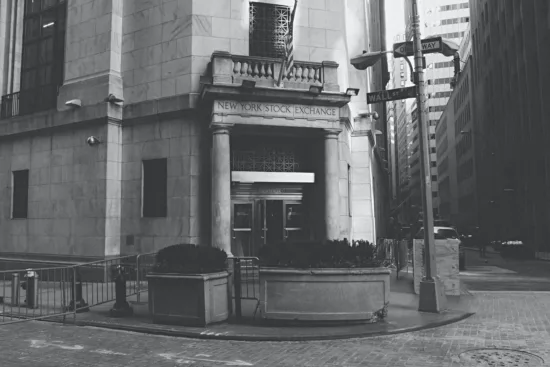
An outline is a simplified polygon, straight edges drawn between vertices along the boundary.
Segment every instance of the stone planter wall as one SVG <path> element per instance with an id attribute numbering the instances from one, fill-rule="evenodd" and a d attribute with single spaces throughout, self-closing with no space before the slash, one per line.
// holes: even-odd
<path id="1" fill-rule="evenodd" d="M 437 271 L 438 276 L 445 288 L 445 294 L 460 296 L 459 261 L 459 240 L 446 239 L 448 240 L 435 240 Z M 424 240 L 413 239 L 413 267 L 414 289 L 416 294 L 419 294 L 420 286 L 420 282 L 425 273 L 424 264 Z"/>
<path id="2" fill-rule="evenodd" d="M 299 322 L 375 322 L 385 313 L 390 293 L 390 270 L 385 268 L 363 269 L 310 269 L 306 270 L 274 268 L 260 268 L 260 307 L 262 319 Z"/>
<path id="3" fill-rule="evenodd" d="M 155 323 L 192 325 L 193 326 L 205 326 L 211 323 L 225 321 L 229 317 L 228 286 L 228 272 L 192 275 L 172 274 L 159 274 L 151 273 L 147 275 L 149 297 L 149 310 Z"/>

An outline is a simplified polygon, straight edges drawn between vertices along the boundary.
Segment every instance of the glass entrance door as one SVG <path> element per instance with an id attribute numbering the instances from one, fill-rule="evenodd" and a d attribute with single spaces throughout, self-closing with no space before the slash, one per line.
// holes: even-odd
<path id="1" fill-rule="evenodd" d="M 286 241 L 300 241 L 306 239 L 306 222 L 302 203 L 297 201 L 283 201 L 284 215 L 283 227 L 284 239 Z"/>
<path id="2" fill-rule="evenodd" d="M 232 252 L 234 256 L 257 256 L 258 249 L 265 245 L 275 245 L 282 242 L 291 241 L 299 241 L 307 239 L 308 235 L 307 227 L 303 204 L 299 201 L 270 200 L 262 199 L 250 200 L 252 201 L 232 202 Z"/>
<path id="3" fill-rule="evenodd" d="M 234 202 L 232 205 L 232 246 L 231 251 L 234 256 L 242 257 L 243 256 L 254 256 L 254 209 L 253 202 Z"/>

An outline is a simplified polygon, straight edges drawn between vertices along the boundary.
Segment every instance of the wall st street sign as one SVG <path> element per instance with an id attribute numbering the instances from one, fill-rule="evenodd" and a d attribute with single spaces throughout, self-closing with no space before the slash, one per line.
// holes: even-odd
<path id="1" fill-rule="evenodd" d="M 388 90 L 380 91 L 371 93 L 367 93 L 367 104 L 370 104 L 395 100 L 398 100 L 416 97 L 417 86 L 412 86 L 410 87 Z"/>
<path id="2" fill-rule="evenodd" d="M 441 52 L 442 48 L 442 37 L 433 37 L 421 40 L 422 50 L 422 54 Z M 393 53 L 394 57 L 414 56 L 413 47 L 413 41 L 406 41 L 408 42 L 395 43 L 393 46 Z"/>

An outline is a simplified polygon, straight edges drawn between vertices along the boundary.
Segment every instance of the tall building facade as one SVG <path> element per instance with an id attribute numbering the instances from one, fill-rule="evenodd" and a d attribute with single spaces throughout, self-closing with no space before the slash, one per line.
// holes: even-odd
<path id="1" fill-rule="evenodd" d="M 429 120 L 427 124 L 429 136 L 430 169 L 432 184 L 433 209 L 435 218 L 439 216 L 439 196 L 435 128 L 447 103 L 452 92 L 451 84 L 453 80 L 454 70 L 452 58 L 437 53 L 425 54 L 427 67 L 425 70 L 426 90 L 428 101 L 428 112 Z M 469 23 L 469 5 L 467 1 L 461 0 L 418 0 L 418 8 L 422 39 L 438 36 L 459 43 L 464 35 Z M 412 36 L 412 0 L 404 0 L 405 6 L 406 39 L 410 40 Z M 418 176 L 411 186 L 411 195 L 414 199 L 413 205 L 420 205 L 420 180 Z M 416 148 L 418 144 L 418 137 L 413 135 L 413 151 L 413 164 L 419 156 Z"/>
<path id="2" fill-rule="evenodd" d="M 394 143 L 392 150 L 394 153 L 393 158 L 394 162 L 390 165 L 392 170 L 392 177 L 394 180 L 395 199 L 392 204 L 392 215 L 397 216 L 400 222 L 404 224 L 408 224 L 416 218 L 416 214 L 412 212 L 411 204 L 410 187 L 411 180 L 410 163 L 412 155 L 413 134 L 411 116 L 411 112 L 414 99 L 407 99 L 388 102 L 387 104 L 388 116 L 391 116 L 388 126 L 388 130 L 394 129 L 393 137 Z M 401 58 L 395 58 L 391 57 L 389 61 L 390 79 L 387 89 L 392 89 L 412 86 L 410 69 L 406 61 Z M 394 36 L 394 43 L 405 40 L 403 35 Z"/>
<path id="3" fill-rule="evenodd" d="M 281 241 L 342 238 L 374 240 L 385 233 L 389 184 L 383 152 L 384 138 L 377 142 L 377 125 L 385 121 L 384 106 L 374 106 L 383 121 L 359 118 L 359 111 L 368 109 L 365 92 L 383 89 L 387 81 L 384 62 L 364 73 L 349 66 L 349 58 L 366 50 L 379 51 L 384 43 L 384 0 L 298 1 L 294 28 L 289 27 L 294 0 L 109 1 L 5 0 L 0 3 L 0 61 L 0 89 L 2 93 L 0 121 L 0 254 L 76 260 L 154 251 L 172 243 L 187 242 L 217 246 L 234 255 L 253 255 L 261 245 Z M 295 62 L 288 71 L 281 67 L 287 33 L 292 34 Z M 349 87 L 362 89 L 358 97 L 346 92 Z"/>
<path id="4" fill-rule="evenodd" d="M 472 138 L 478 145 L 487 147 L 492 153 L 487 155 L 486 150 L 476 149 L 476 161 L 475 168 L 478 179 L 479 226 L 485 227 L 494 239 L 521 239 L 539 257 L 549 258 L 550 218 L 550 147 L 550 127 L 547 120 L 550 113 L 550 71 L 547 66 L 550 57 L 550 3 L 545 0 L 523 1 L 477 1 L 470 0 L 472 45 L 472 87 L 474 91 L 474 126 Z"/>
<path id="5" fill-rule="evenodd" d="M 468 28 L 458 50 L 460 57 L 460 73 L 455 79 L 455 87 L 443 112 L 436 127 L 436 145 L 439 196 L 440 200 L 439 209 L 441 218 L 450 222 L 461 230 L 478 225 L 477 190 L 477 179 L 475 165 L 475 150 L 488 148 L 474 139 L 474 108 L 471 53 L 471 34 Z M 491 154 L 490 148 L 485 154 Z"/>

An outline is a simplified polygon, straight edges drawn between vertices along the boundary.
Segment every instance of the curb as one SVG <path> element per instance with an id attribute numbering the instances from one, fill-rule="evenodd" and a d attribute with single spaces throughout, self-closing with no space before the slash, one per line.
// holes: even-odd
<path id="1" fill-rule="evenodd" d="M 279 336 L 257 335 L 225 335 L 212 331 L 205 333 L 206 330 L 199 332 L 192 332 L 176 330 L 151 328 L 138 326 L 117 324 L 111 324 L 102 322 L 86 321 L 77 321 L 75 325 L 83 327 L 94 327 L 115 330 L 119 330 L 144 334 L 158 335 L 174 337 L 181 337 L 194 339 L 213 340 L 240 341 L 250 342 L 265 341 L 277 342 L 290 341 L 315 341 L 364 338 L 386 336 L 424 330 L 444 326 L 464 320 L 474 315 L 474 312 L 469 312 L 447 320 L 434 322 L 419 326 L 398 329 L 381 332 L 370 332 L 349 334 L 333 335 Z M 61 323 L 58 320 L 53 322 Z"/>

